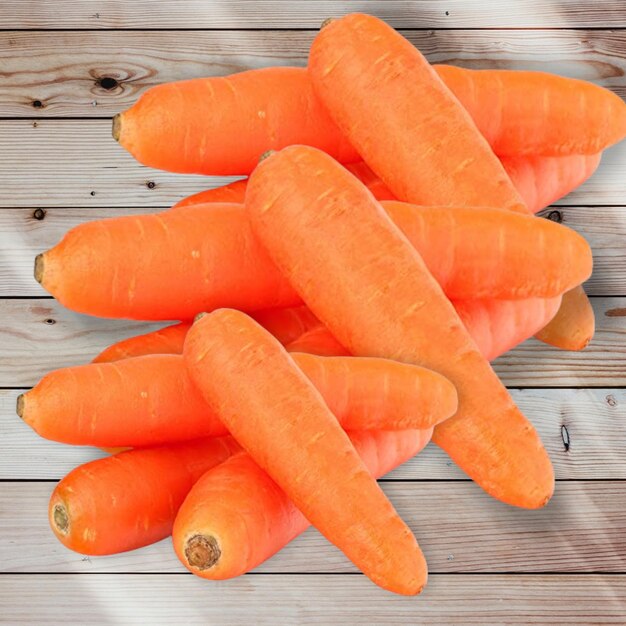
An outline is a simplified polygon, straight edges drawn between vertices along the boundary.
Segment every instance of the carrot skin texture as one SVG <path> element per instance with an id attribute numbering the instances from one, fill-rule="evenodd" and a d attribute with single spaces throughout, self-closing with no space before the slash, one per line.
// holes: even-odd
<path id="1" fill-rule="evenodd" d="M 314 91 L 328 110 L 332 118 L 369 166 L 383 181 L 398 199 L 423 205 L 478 206 L 525 211 L 523 201 L 511 184 L 502 165 L 463 107 L 419 51 L 396 31 L 378 18 L 362 14 L 351 14 L 333 21 L 322 29 L 313 42 L 309 57 L 308 70 Z"/>
<path id="2" fill-rule="evenodd" d="M 501 161 L 512 182 L 522 197 L 530 212 L 535 214 L 570 193 L 593 175 L 600 163 L 602 153 L 590 155 L 546 156 L 501 157 Z"/>
<path id="3" fill-rule="evenodd" d="M 201 390 L 207 402 L 220 416 L 236 440 L 284 491 L 310 522 L 376 584 L 393 592 L 410 595 L 418 594 L 426 583 L 427 573 L 426 562 L 411 531 L 401 519 L 372 476 L 319 394 L 278 341 L 242 312 L 222 309 L 199 318 L 188 333 L 183 354 L 190 376 Z"/>
<path id="4" fill-rule="evenodd" d="M 589 343 L 594 335 L 595 327 L 595 318 L 592 306 L 582 287 L 576 287 L 563 295 L 563 302 L 556 316 L 539 332 L 534 336 L 541 341 L 565 350 L 578 351 L 583 350 Z"/>
<path id="5" fill-rule="evenodd" d="M 181 355 L 159 355 L 142 356 L 111 363 L 93 364 L 56 370 L 48 374 L 31 390 L 21 396 L 18 412 L 24 421 L 43 437 L 70 444 L 109 447 L 121 446 L 142 447 L 205 437 L 217 437 L 227 434 L 226 426 L 210 408 L 187 374 Z M 457 405 L 456 391 L 451 383 L 435 372 L 379 359 L 325 358 L 304 354 L 294 354 L 293 358 L 307 377 L 318 389 L 344 428 L 359 429 L 386 429 L 427 428 L 453 415 Z"/>
<path id="6" fill-rule="evenodd" d="M 67 547 L 82 554 L 95 555 L 115 554 L 154 543 L 170 535 L 176 513 L 193 484 L 207 471 L 242 450 L 232 437 L 222 437 L 130 451 L 84 464 L 75 469 L 57 484 L 50 499 L 49 510 L 50 525 L 57 538 Z"/>
<path id="7" fill-rule="evenodd" d="M 139 319 L 192 319 L 198 312 L 228 306 L 252 312 L 301 304 L 301 299 L 253 235 L 248 218 L 242 205 L 216 203 L 186 207 L 156 215 L 116 218 L 83 224 L 69 231 L 59 244 L 42 255 L 37 263 L 41 285 L 68 308 L 93 315 Z M 419 207 L 395 202 L 385 202 L 386 210 L 421 253 L 428 267 L 451 299 L 494 297 L 501 298 L 552 297 L 585 280 L 591 271 L 591 252 L 584 239 L 562 225 L 489 209 Z M 572 262 L 556 271 L 551 259 L 573 254 Z M 529 241 L 523 241 L 529 228 L 537 235 Z M 532 262 L 521 264 L 517 256 L 519 250 L 520 258 L 531 258 Z M 507 248 L 502 251 L 500 241 L 507 241 Z"/>
<path id="8" fill-rule="evenodd" d="M 307 307 L 303 305 L 280 309 L 269 309 L 253 313 L 249 316 L 274 336 L 284 345 L 288 344 L 296 340 L 306 333 L 321 326 L 321 323 Z M 182 347 L 180 351 L 182 354 Z"/>
<path id="9" fill-rule="evenodd" d="M 320 323 L 318 327 L 310 330 L 299 337 L 285 346 L 289 352 L 305 353 L 322 356 L 350 356 L 349 351 L 337 341 L 324 325 Z"/>
<path id="10" fill-rule="evenodd" d="M 232 578 L 250 571 L 272 556 L 309 527 L 310 523 L 272 479 L 246 454 L 240 454 L 207 472 L 195 485 L 178 512 L 172 535 L 175 550 L 182 563 L 193 573 L 201 577 L 215 580 Z M 420 452 L 430 439 L 431 430 L 413 431 L 355 431 L 348 433 L 356 450 L 372 475 L 380 477 Z M 212 566 L 204 567 L 205 563 L 191 564 L 188 555 L 188 540 L 199 536 L 215 538 L 219 548 L 219 559 Z"/>
<path id="11" fill-rule="evenodd" d="M 204 204 L 217 202 L 222 203 L 242 203 L 245 198 L 245 191 L 247 183 L 247 179 L 243 179 L 223 186 L 207 190 L 185 197 L 172 206 L 173 209 L 200 204 Z"/>
<path id="12" fill-rule="evenodd" d="M 245 201 L 256 235 L 317 317 L 324 322 L 335 337 L 355 355 L 373 355 L 419 364 L 442 373 L 456 385 L 459 396 L 459 410 L 455 416 L 435 428 L 434 439 L 470 477 L 495 498 L 527 509 L 545 506 L 555 488 L 551 463 L 533 427 L 520 412 L 467 333 L 452 306 L 429 273 L 419 255 L 389 219 L 368 190 L 327 155 L 305 146 L 292 146 L 264 160 L 251 176 Z"/>

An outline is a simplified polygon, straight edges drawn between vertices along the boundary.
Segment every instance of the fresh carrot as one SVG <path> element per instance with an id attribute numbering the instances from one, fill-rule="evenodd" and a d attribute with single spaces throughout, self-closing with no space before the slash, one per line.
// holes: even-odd
<path id="1" fill-rule="evenodd" d="M 563 302 L 556 315 L 535 337 L 545 343 L 567 350 L 578 351 L 584 349 L 592 339 L 595 329 L 595 318 L 592 306 L 581 286 L 569 291 L 563 295 Z"/>
<path id="2" fill-rule="evenodd" d="M 393 508 L 318 392 L 278 341 L 244 313 L 230 309 L 221 309 L 201 317 L 191 328 L 186 338 L 183 356 L 190 376 L 214 411 L 219 414 L 233 436 L 259 465 L 280 487 L 313 525 L 375 583 L 393 592 L 410 595 L 418 594 L 427 582 L 426 562 L 412 533 Z"/>
<path id="3" fill-rule="evenodd" d="M 118 553 L 154 543 L 170 535 L 176 513 L 194 483 L 207 471 L 242 450 L 231 437 L 226 436 L 125 452 L 81 465 L 60 481 L 53 491 L 49 506 L 49 520 L 53 532 L 66 547 L 83 554 L 102 555 Z"/>
<path id="4" fill-rule="evenodd" d="M 336 124 L 371 168 L 384 182 L 398 199 L 422 205 L 476 206 L 525 211 L 523 201 L 512 185 L 502 165 L 463 107 L 418 50 L 395 30 L 378 18 L 362 14 L 350 14 L 323 27 L 311 46 L 308 68 L 314 91 L 326 107 Z"/>
<path id="5" fill-rule="evenodd" d="M 142 319 L 190 319 L 199 312 L 227 306 L 250 311 L 299 305 L 302 301 L 253 235 L 243 205 L 214 203 L 186 207 L 163 213 L 111 219 L 84 223 L 69 231 L 57 246 L 36 258 L 35 275 L 44 288 L 68 308 L 93 315 Z M 389 202 L 383 204 L 391 217 L 422 255 L 427 265 L 448 296 L 453 299 L 490 297 L 507 299 L 556 296 L 586 279 L 591 271 L 591 251 L 583 238 L 563 225 L 494 209 L 442 208 L 422 207 Z"/>
<path id="6" fill-rule="evenodd" d="M 253 569 L 276 553 L 311 525 L 285 493 L 247 454 L 239 454 L 207 472 L 195 485 L 180 508 L 174 525 L 173 544 L 179 559 L 192 573 L 207 579 L 226 579 L 241 575 Z M 381 476 L 417 454 L 429 440 L 431 431 L 355 431 L 348 434 L 356 450 L 372 475 Z"/>
<path id="7" fill-rule="evenodd" d="M 626 105 L 620 97 L 608 90 L 589 82 L 541 72 L 501 70 L 466 70 L 451 66 L 439 65 L 436 69 L 440 77 L 461 102 L 496 153 L 501 156 L 546 155 L 550 156 L 580 154 L 595 155 L 626 137 Z"/>
<path id="8" fill-rule="evenodd" d="M 117 361 L 128 358 L 154 354 L 181 354 L 185 337 L 191 325 L 190 323 L 182 322 L 154 331 L 125 339 L 115 343 L 105 349 L 93 359 L 91 363 L 104 363 Z"/>
<path id="9" fill-rule="evenodd" d="M 312 354 L 322 356 L 348 356 L 349 352 L 345 347 L 341 345 L 325 326 L 320 322 L 319 326 L 306 332 L 290 343 L 286 344 L 286 349 L 290 352 L 298 352 Z"/>
<path id="10" fill-rule="evenodd" d="M 501 161 L 512 182 L 522 197 L 530 212 L 536 213 L 568 194 L 584 182 L 596 171 L 601 159 L 601 152 L 593 155 L 576 155 L 551 157 L 547 156 L 501 157 Z"/>
<path id="11" fill-rule="evenodd" d="M 347 162 L 359 159 L 353 147 L 340 135 L 323 107 L 316 103 L 306 71 L 285 66 L 248 71 L 224 77 L 184 81 L 156 86 L 145 92 L 134 106 L 113 118 L 113 137 L 139 161 L 145 165 L 175 172 L 217 175 L 239 175 L 252 171 L 263 152 L 291 144 L 294 133 L 304 142 L 333 153 Z"/>
<path id="12" fill-rule="evenodd" d="M 42 437 L 70 444 L 112 447 L 119 446 L 140 447 L 227 434 L 226 426 L 208 406 L 187 375 L 181 356 L 158 354 L 125 359 L 112 363 L 100 363 L 60 369 L 49 373 L 33 389 L 18 397 L 18 414 Z M 385 429 L 428 428 L 454 414 L 457 402 L 455 388 L 445 378 L 427 369 L 380 359 L 356 358 L 327 358 L 304 354 L 294 354 L 293 358 L 313 385 L 317 388 L 344 428 L 353 430 L 379 428 Z"/>
<path id="13" fill-rule="evenodd" d="M 184 173 L 248 175 L 263 152 L 296 144 L 309 144 L 320 148 L 342 162 L 350 163 L 361 159 L 346 141 L 313 92 L 305 68 L 273 67 L 249 71 L 223 78 L 202 78 L 160 85 L 150 89 L 129 109 L 113 119 L 113 135 L 136 159 L 149 166 Z M 626 107 L 619 97 L 607 90 L 587 82 L 542 73 L 501 70 L 470 70 L 446 66 L 433 66 L 437 73 L 473 117 L 473 121 L 498 154 L 519 155 L 556 154 L 560 155 L 597 153 L 626 136 Z"/>
<path id="14" fill-rule="evenodd" d="M 224 203 L 242 203 L 245 198 L 245 191 L 247 183 L 247 179 L 243 179 L 234 182 L 227 185 L 203 191 L 186 197 L 175 204 L 172 208 L 178 208 L 191 205 L 211 203 L 215 202 Z"/>
<path id="15" fill-rule="evenodd" d="M 303 305 L 279 309 L 268 309 L 251 314 L 250 316 L 279 340 L 284 345 L 288 344 L 296 340 L 306 333 L 321 326 L 321 323 L 307 307 Z M 182 346 L 180 352 L 182 354 Z"/>
<path id="16" fill-rule="evenodd" d="M 453 418 L 435 428 L 434 441 L 446 450 L 453 460 L 491 495 L 507 503 L 529 508 L 543 507 L 553 493 L 554 479 L 551 463 L 532 425 L 526 420 L 468 334 L 455 311 L 417 253 L 362 184 L 326 154 L 312 148 L 297 145 L 268 156 L 250 177 L 245 203 L 256 235 L 317 317 L 324 322 L 335 337 L 353 354 L 384 357 L 419 364 L 440 372 L 454 383 L 459 393 L 459 410 Z"/>

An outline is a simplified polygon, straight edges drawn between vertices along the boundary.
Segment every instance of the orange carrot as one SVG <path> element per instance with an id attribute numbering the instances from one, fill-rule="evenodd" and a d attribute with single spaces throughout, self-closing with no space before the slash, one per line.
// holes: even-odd
<path id="1" fill-rule="evenodd" d="M 257 312 L 249 315 L 256 321 L 278 339 L 284 345 L 288 344 L 296 340 L 306 333 L 321 326 L 321 323 L 305 305 L 279 309 L 270 309 Z M 180 351 L 182 354 L 182 344 Z"/>
<path id="2" fill-rule="evenodd" d="M 223 78 L 203 78 L 160 85 L 149 90 L 128 110 L 114 118 L 113 135 L 136 159 L 149 166 L 184 173 L 249 175 L 264 151 L 294 144 L 307 144 L 319 147 L 340 161 L 348 163 L 361 159 L 347 142 L 313 93 L 305 68 L 273 67 L 249 71 Z M 471 115 L 475 124 L 498 154 L 519 155 L 597 153 L 622 139 L 626 133 L 626 106 L 614 93 L 590 83 L 542 73 L 501 70 L 470 70 L 446 66 L 434 66 L 435 70 Z"/>
<path id="3" fill-rule="evenodd" d="M 419 364 L 441 372 L 455 384 L 459 393 L 459 410 L 454 417 L 436 428 L 434 440 L 447 451 L 454 461 L 491 495 L 510 504 L 530 508 L 542 507 L 553 493 L 554 479 L 551 463 L 533 427 L 520 412 L 464 328 L 455 311 L 417 253 L 362 184 L 328 156 L 312 148 L 297 145 L 272 155 L 260 164 L 250 178 L 245 202 L 254 230 L 280 268 L 317 317 L 324 322 L 335 337 L 353 354 L 379 356 Z"/>
<path id="4" fill-rule="evenodd" d="M 162 213 L 89 222 L 72 229 L 58 245 L 37 258 L 35 273 L 44 288 L 68 308 L 93 315 L 142 319 L 191 319 L 197 312 L 227 306 L 252 311 L 299 304 L 301 300 L 255 238 L 242 205 L 216 203 L 186 207 Z M 561 224 L 491 209 L 443 208 L 422 207 L 390 202 L 383 204 L 391 217 L 422 255 L 432 273 L 451 299 L 495 297 L 506 299 L 556 296 L 586 279 L 591 271 L 591 252 L 583 238 Z"/>
<path id="5" fill-rule="evenodd" d="M 577 287 L 564 294 L 563 303 L 555 317 L 539 332 L 534 336 L 542 342 L 567 350 L 579 351 L 585 348 L 592 339 L 595 329 L 595 318 L 592 306 L 582 287 Z"/>
<path id="6" fill-rule="evenodd" d="M 290 352 L 298 352 L 312 354 L 322 356 L 348 356 L 349 354 L 346 348 L 342 346 L 321 322 L 319 326 L 306 332 L 290 343 L 286 344 L 286 349 Z"/>
<path id="7" fill-rule="evenodd" d="M 499 70 L 465 70 L 457 67 L 440 65 L 436 69 L 440 77 L 461 102 L 496 153 L 502 156 L 596 154 L 626 137 L 626 105 L 620 97 L 610 91 L 592 83 L 542 72 Z"/>
<path id="8" fill-rule="evenodd" d="M 100 363 L 61 369 L 49 373 L 33 389 L 18 397 L 18 414 L 42 437 L 66 443 L 81 445 L 142 447 L 203 437 L 227 435 L 227 429 L 215 413 L 211 411 L 188 377 L 180 355 L 147 355 L 108 363 Z M 449 381 L 430 370 L 380 359 L 326 358 L 305 354 L 294 354 L 293 358 L 308 378 L 317 388 L 345 429 L 387 429 L 428 428 L 453 415 L 456 409 L 456 391 Z"/>
<path id="9" fill-rule="evenodd" d="M 318 392 L 277 340 L 244 313 L 229 309 L 221 309 L 202 317 L 192 326 L 186 338 L 183 356 L 190 376 L 201 391 L 207 402 L 227 426 L 232 435 L 287 495 L 313 525 L 375 583 L 393 592 L 412 595 L 421 592 L 427 577 L 426 562 L 412 533 L 393 508 Z"/>
<path id="10" fill-rule="evenodd" d="M 588 179 L 595 171 L 600 163 L 601 153 L 591 155 L 575 155 L 556 157 L 528 156 L 524 157 L 501 157 L 502 163 L 513 184 L 521 195 L 530 211 L 536 213 L 568 194 Z"/>
<path id="11" fill-rule="evenodd" d="M 253 569 L 276 553 L 309 526 L 309 522 L 274 481 L 246 454 L 240 454 L 206 473 L 195 485 L 180 508 L 174 525 L 173 544 L 179 559 L 193 574 L 210 579 L 225 579 L 241 575 Z M 381 476 L 418 453 L 429 441 L 430 431 L 355 431 L 348 434 L 356 450 L 373 476 Z"/>
<path id="12" fill-rule="evenodd" d="M 211 203 L 215 202 L 224 203 L 242 203 L 245 198 L 245 191 L 247 183 L 247 179 L 243 179 L 234 182 L 227 185 L 203 191 L 184 198 L 175 204 L 172 208 L 178 208 L 191 205 Z"/>
<path id="13" fill-rule="evenodd" d="M 115 343 L 105 349 L 93 359 L 91 363 L 101 363 L 112 362 L 128 358 L 154 354 L 181 354 L 185 337 L 191 325 L 190 323 L 178 323 L 158 330 L 128 338 Z"/>
<path id="14" fill-rule="evenodd" d="M 67 547 L 82 554 L 95 555 L 113 554 L 137 548 L 156 542 L 170 535 L 176 513 L 193 484 L 207 471 L 241 450 L 238 444 L 230 437 L 221 437 L 130 451 L 84 464 L 75 469 L 59 482 L 52 494 L 49 506 L 50 525 L 57 538 Z"/>
<path id="15" fill-rule="evenodd" d="M 526 208 L 499 161 L 469 115 L 418 50 L 391 27 L 375 17 L 362 14 L 352 14 L 325 25 L 315 39 L 310 50 L 308 69 L 314 91 L 326 107 L 336 124 L 371 168 L 384 182 L 398 199 L 423 205 L 482 206 L 522 211 Z"/>

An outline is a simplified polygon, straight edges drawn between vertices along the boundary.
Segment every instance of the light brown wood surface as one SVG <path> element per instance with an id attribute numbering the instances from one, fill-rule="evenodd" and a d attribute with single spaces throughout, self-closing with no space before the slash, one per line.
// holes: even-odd
<path id="1" fill-rule="evenodd" d="M 115 557 L 89 558 L 68 551 L 54 539 L 47 525 L 47 501 L 56 481 L 78 464 L 104 456 L 98 449 L 65 446 L 41 439 L 15 415 L 15 398 L 52 368 L 86 362 L 113 341 L 160 326 L 121 320 L 98 320 L 72 313 L 48 297 L 32 277 L 33 256 L 57 242 L 68 228 L 87 220 L 159 210 L 192 193 L 221 184 L 228 179 L 173 175 L 137 165 L 110 137 L 110 116 L 130 106 L 148 87 L 166 81 L 222 74 L 275 64 L 304 66 L 309 45 L 323 18 L 357 10 L 379 15 L 397 27 L 434 62 L 466 66 L 541 70 L 593 81 L 626 97 L 626 4 L 621 0 L 356 0 L 133 0 L 24 0 L 0 3 L 0 624 L 92 625 L 389 624 L 433 625 L 626 624 L 626 142 L 608 152 L 594 178 L 544 213 L 583 233 L 594 250 L 595 270 L 587 286 L 596 312 L 598 333 L 584 353 L 565 353 L 530 340 L 494 364 L 521 409 L 535 424 L 555 465 L 557 492 L 547 509 L 532 512 L 514 509 L 489 499 L 434 445 L 384 478 L 383 487 L 416 533 L 429 561 L 432 576 L 421 598 L 403 598 L 381 591 L 353 570 L 342 554 L 311 529 L 253 574 L 231 581 L 210 584 L 183 572 L 167 541 Z"/>

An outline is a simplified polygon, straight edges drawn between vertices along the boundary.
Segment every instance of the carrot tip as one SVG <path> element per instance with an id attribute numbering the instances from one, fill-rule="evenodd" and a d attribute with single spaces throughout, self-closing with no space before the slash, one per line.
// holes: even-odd
<path id="1" fill-rule="evenodd" d="M 34 272 L 34 277 L 37 282 L 41 284 L 43 279 L 44 269 L 44 253 L 39 254 L 35 257 Z"/>
<path id="2" fill-rule="evenodd" d="M 207 312 L 199 312 L 194 318 L 194 323 L 199 321 L 200 319 L 206 315 L 207 315 Z"/>
<path id="3" fill-rule="evenodd" d="M 221 550 L 216 539 L 211 536 L 201 535 L 197 534 L 188 539 L 185 545 L 185 556 L 189 565 L 192 567 L 202 570 L 208 569 L 216 564 L 219 560 L 221 556 Z"/>
<path id="4" fill-rule="evenodd" d="M 330 24 L 331 22 L 335 21 L 336 18 L 328 17 L 330 18 L 326 18 L 322 23 L 320 27 L 320 30 L 324 28 Z"/>
<path id="5" fill-rule="evenodd" d="M 273 154 L 277 151 L 274 150 L 268 150 L 262 154 L 261 155 L 258 162 L 260 163 L 271 156 Z"/>
<path id="6" fill-rule="evenodd" d="M 121 134 L 122 118 L 122 114 L 116 114 L 112 120 L 112 135 L 115 140 L 119 142 Z"/>
<path id="7" fill-rule="evenodd" d="M 17 398 L 16 407 L 16 411 L 17 415 L 21 418 L 23 418 L 24 409 L 25 405 L 25 401 L 24 394 L 20 394 Z"/>
<path id="8" fill-rule="evenodd" d="M 55 504 L 53 511 L 53 522 L 56 530 L 60 533 L 64 535 L 68 534 L 70 523 L 69 516 L 67 510 L 63 504 Z"/>

